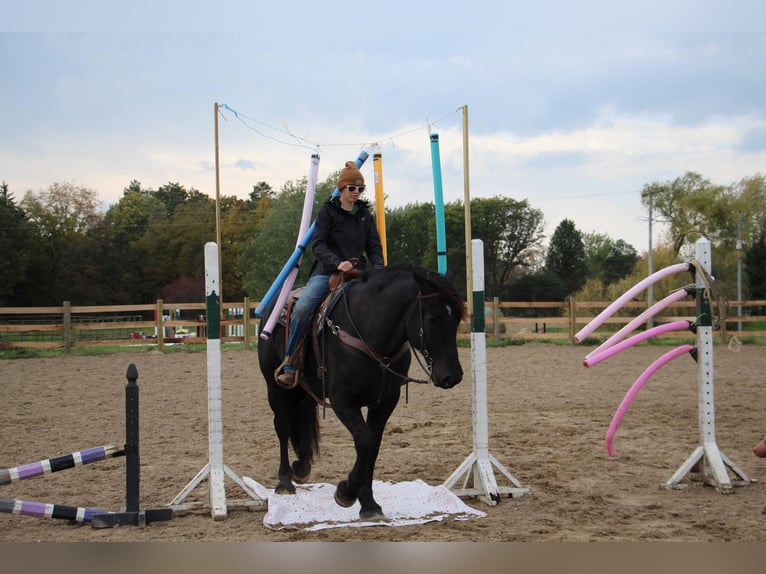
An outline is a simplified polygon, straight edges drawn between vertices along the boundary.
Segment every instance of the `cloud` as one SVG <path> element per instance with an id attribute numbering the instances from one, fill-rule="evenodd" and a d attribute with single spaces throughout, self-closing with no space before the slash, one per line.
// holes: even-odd
<path id="1" fill-rule="evenodd" d="M 766 125 L 761 125 L 748 130 L 743 134 L 737 149 L 748 152 L 766 151 Z"/>

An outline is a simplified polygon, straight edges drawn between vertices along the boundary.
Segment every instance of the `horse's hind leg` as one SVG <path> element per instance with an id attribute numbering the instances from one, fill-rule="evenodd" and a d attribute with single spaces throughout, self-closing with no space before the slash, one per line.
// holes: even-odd
<path id="1" fill-rule="evenodd" d="M 284 415 L 275 415 L 274 420 L 274 426 L 279 442 L 280 461 L 278 473 L 278 483 L 275 489 L 275 494 L 295 494 L 296 491 L 292 481 L 293 475 L 289 460 L 289 423 Z"/>
<path id="2" fill-rule="evenodd" d="M 311 474 L 314 453 L 319 450 L 319 429 L 315 402 L 310 397 L 304 396 L 296 407 L 297 413 L 291 421 L 291 431 L 292 441 L 297 459 L 292 464 L 292 480 L 300 485 L 307 482 Z"/>

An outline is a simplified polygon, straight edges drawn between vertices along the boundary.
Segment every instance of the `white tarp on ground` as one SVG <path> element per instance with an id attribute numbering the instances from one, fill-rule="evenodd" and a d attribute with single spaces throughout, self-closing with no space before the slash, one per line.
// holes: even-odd
<path id="1" fill-rule="evenodd" d="M 469 507 L 458 497 L 443 485 L 431 486 L 420 480 L 395 483 L 374 481 L 373 486 L 376 501 L 380 504 L 386 517 L 384 520 L 364 522 L 359 519 L 359 501 L 348 508 L 341 507 L 334 500 L 335 485 L 325 484 L 308 484 L 296 486 L 296 495 L 275 495 L 273 489 L 269 489 L 248 477 L 243 477 L 244 483 L 263 499 L 268 501 L 268 508 L 263 521 L 266 527 L 276 530 L 316 530 L 343 527 L 386 526 L 399 526 L 419 524 L 447 519 L 462 520 L 485 517 L 485 513 Z"/>

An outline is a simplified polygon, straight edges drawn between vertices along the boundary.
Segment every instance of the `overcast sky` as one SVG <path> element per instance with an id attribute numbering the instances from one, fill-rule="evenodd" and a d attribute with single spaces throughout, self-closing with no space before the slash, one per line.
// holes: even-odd
<path id="1" fill-rule="evenodd" d="M 265 181 L 278 191 L 285 182 L 307 176 L 311 153 L 320 153 L 320 181 L 363 150 L 382 153 L 383 179 L 389 207 L 434 200 L 429 134 L 438 132 L 445 203 L 464 199 L 463 118 L 468 110 L 470 196 L 504 196 L 527 201 L 545 215 L 547 238 L 564 218 L 570 218 L 580 231 L 605 233 L 645 251 L 648 241 L 647 213 L 639 201 L 644 184 L 669 181 L 692 170 L 723 186 L 766 171 L 766 6 L 762 1 L 526 2 L 360 2 L 267 2 L 136 1 L 117 7 L 106 1 L 28 1 L 5 6 L 0 27 L 0 123 L 0 177 L 19 201 L 27 190 L 42 191 L 55 182 L 69 182 L 96 190 L 105 207 L 118 201 L 132 179 L 153 190 L 172 181 L 215 197 L 214 104 L 219 103 L 220 194 L 246 198 L 256 183 Z M 373 184 L 372 159 L 362 168 L 368 184 Z"/>

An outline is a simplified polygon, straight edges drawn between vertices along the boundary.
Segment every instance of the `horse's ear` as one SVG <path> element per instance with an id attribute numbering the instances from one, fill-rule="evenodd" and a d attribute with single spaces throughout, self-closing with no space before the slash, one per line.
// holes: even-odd
<path id="1" fill-rule="evenodd" d="M 456 275 L 456 269 L 453 267 L 449 267 L 451 268 L 448 268 L 445 274 L 445 278 L 450 284 L 454 286 L 454 282 Z"/>

